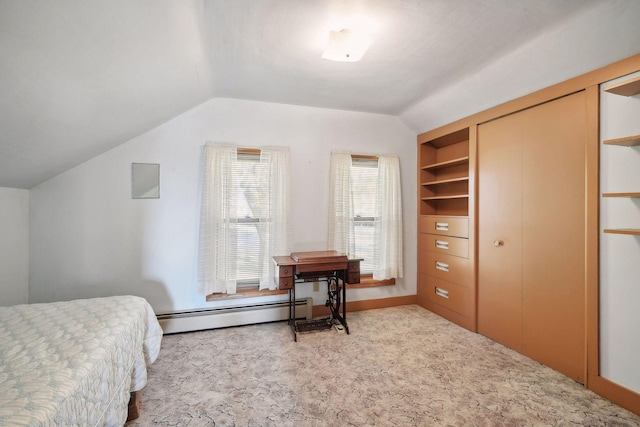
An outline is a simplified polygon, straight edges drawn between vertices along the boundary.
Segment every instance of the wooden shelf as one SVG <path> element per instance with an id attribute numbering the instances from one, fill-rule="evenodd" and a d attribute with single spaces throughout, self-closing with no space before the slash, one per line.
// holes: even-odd
<path id="1" fill-rule="evenodd" d="M 640 198 L 640 192 L 629 192 L 625 193 L 603 193 L 602 196 L 605 197 L 625 197 L 636 198 Z"/>
<path id="2" fill-rule="evenodd" d="M 604 233 L 615 234 L 633 235 L 640 236 L 640 229 L 604 229 Z"/>
<path id="3" fill-rule="evenodd" d="M 610 93 L 625 96 L 632 96 L 640 94 L 640 77 L 636 77 L 629 80 L 604 88 L 604 91 Z"/>
<path id="4" fill-rule="evenodd" d="M 458 158 L 442 162 L 427 165 L 420 168 L 423 170 L 430 170 L 461 165 L 469 162 L 469 156 L 464 157 Z"/>
<path id="5" fill-rule="evenodd" d="M 470 196 L 467 194 L 462 194 L 460 195 L 449 195 L 425 197 L 424 197 L 420 199 L 424 201 L 437 200 L 461 199 L 467 198 Z"/>
<path id="6" fill-rule="evenodd" d="M 633 136 L 615 139 L 605 140 L 604 143 L 606 145 L 615 145 L 631 147 L 632 146 L 640 146 L 640 135 L 635 135 L 637 136 Z"/>
<path id="7" fill-rule="evenodd" d="M 468 181 L 470 177 L 466 176 L 468 177 L 455 178 L 442 180 L 426 182 L 422 183 L 423 186 L 434 186 L 438 185 L 451 183 Z"/>

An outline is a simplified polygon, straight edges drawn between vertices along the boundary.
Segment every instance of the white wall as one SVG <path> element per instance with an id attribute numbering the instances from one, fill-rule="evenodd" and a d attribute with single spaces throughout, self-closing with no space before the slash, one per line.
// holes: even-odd
<path id="1" fill-rule="evenodd" d="M 36 187 L 31 190 L 31 233 L 29 302 L 41 302 L 127 293 L 146 297 L 158 313 L 233 303 L 229 302 L 206 303 L 196 290 L 196 272 L 201 156 L 201 146 L 208 141 L 227 142 L 253 147 L 270 145 L 291 146 L 293 167 L 293 250 L 325 250 L 327 243 L 329 164 L 331 150 L 339 149 L 362 153 L 395 153 L 400 156 L 405 232 L 405 277 L 392 286 L 350 291 L 348 301 L 416 294 L 416 135 L 395 118 L 389 116 L 229 99 L 213 99 L 168 122 Z M 160 200 L 131 200 L 130 171 L 132 162 L 160 163 Z M 314 304 L 324 304 L 325 296 L 310 290 L 300 296 L 314 296 Z M 283 299 L 279 296 L 264 299 Z"/>
<path id="2" fill-rule="evenodd" d="M 29 239 L 29 190 L 0 187 L 0 306 L 5 306 L 28 303 L 28 279 L 29 251 L 28 247 Z"/>
<path id="3" fill-rule="evenodd" d="M 428 94 L 418 103 L 400 114 L 400 119 L 417 133 L 424 132 L 585 73 L 631 56 L 640 52 L 640 32 L 637 27 L 640 14 L 640 0 L 611 0 L 589 9 L 525 44 L 470 76 L 435 93 Z"/>
<path id="4" fill-rule="evenodd" d="M 640 311 L 637 306 L 640 301 L 640 237 L 627 235 L 607 234 L 600 232 L 600 293 L 601 375 L 621 385 L 640 393 L 640 326 Z M 640 147 L 601 146 L 601 165 L 600 180 L 602 193 L 640 191 Z M 627 97 L 601 92 L 601 140 L 621 138 L 640 134 L 640 95 Z M 611 228 L 640 228 L 640 199 L 622 198 L 601 198 L 600 219 L 600 230 Z M 630 78 L 625 77 L 612 82 L 618 82 Z M 607 87 L 609 83 L 601 85 Z"/>

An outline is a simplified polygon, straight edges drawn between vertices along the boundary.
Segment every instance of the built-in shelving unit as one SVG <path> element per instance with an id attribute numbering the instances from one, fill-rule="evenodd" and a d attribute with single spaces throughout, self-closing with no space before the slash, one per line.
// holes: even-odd
<path id="1" fill-rule="evenodd" d="M 640 77 L 636 77 L 610 86 L 603 89 L 606 92 L 629 97 L 640 94 Z M 632 136 L 624 137 L 623 138 L 611 139 L 602 142 L 606 145 L 612 145 L 629 147 L 640 146 L 640 135 L 636 135 Z M 640 198 L 640 192 L 620 192 L 618 193 L 603 193 L 602 197 L 623 198 Z M 640 229 L 604 229 L 604 233 L 640 236 Z"/>
<path id="2" fill-rule="evenodd" d="M 603 89 L 606 92 L 619 95 L 626 96 L 632 96 L 640 94 L 640 77 L 638 77 L 616 84 L 615 84 Z"/>
<path id="3" fill-rule="evenodd" d="M 471 330 L 476 331 L 475 275 L 474 224 L 473 220 L 474 210 L 474 185 L 475 139 L 475 128 L 466 127 L 446 133 L 437 130 L 418 135 L 418 205 L 418 221 L 419 239 L 418 256 L 419 280 L 417 293 L 419 304 L 452 321 Z"/>
<path id="4" fill-rule="evenodd" d="M 420 206 L 419 211 L 420 215 L 447 215 L 468 216 L 469 182 L 469 129 L 466 128 L 419 144 L 419 158 L 420 180 L 419 199 Z"/>

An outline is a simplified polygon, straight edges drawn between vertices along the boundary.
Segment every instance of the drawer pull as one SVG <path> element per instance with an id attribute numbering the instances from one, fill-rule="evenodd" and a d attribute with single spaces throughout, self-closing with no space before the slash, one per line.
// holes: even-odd
<path id="1" fill-rule="evenodd" d="M 436 222 L 435 225 L 435 229 L 439 231 L 448 231 L 449 229 L 449 223 L 447 222 Z"/>
<path id="2" fill-rule="evenodd" d="M 446 272 L 449 272 L 449 264 L 438 261 L 436 261 L 435 264 L 436 269 Z"/>
<path id="3" fill-rule="evenodd" d="M 441 297 L 448 299 L 449 297 L 449 293 L 447 290 L 437 287 L 435 287 L 435 294 Z"/>
<path id="4" fill-rule="evenodd" d="M 449 248 L 449 242 L 440 240 L 436 240 L 435 243 L 435 247 L 440 249 L 444 249 L 448 250 Z"/>

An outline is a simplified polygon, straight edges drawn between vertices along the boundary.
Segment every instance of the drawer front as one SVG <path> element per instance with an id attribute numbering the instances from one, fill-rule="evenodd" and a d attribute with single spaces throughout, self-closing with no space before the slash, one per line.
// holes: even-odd
<path id="1" fill-rule="evenodd" d="M 427 233 L 467 238 L 469 233 L 468 226 L 468 217 L 436 216 L 425 215 L 420 217 L 420 224 L 419 231 L 422 233 Z"/>
<path id="2" fill-rule="evenodd" d="M 469 289 L 460 285 L 426 275 L 420 275 L 421 284 L 427 291 L 427 296 L 429 300 L 433 302 L 465 316 L 469 316 L 470 310 Z"/>
<path id="3" fill-rule="evenodd" d="M 294 281 L 293 277 L 280 277 L 279 280 L 279 289 L 284 290 L 291 289 L 293 286 Z"/>
<path id="4" fill-rule="evenodd" d="M 360 273 L 355 273 L 349 272 L 348 274 L 348 278 L 347 283 L 350 284 L 356 284 L 360 283 Z"/>
<path id="5" fill-rule="evenodd" d="M 469 252 L 469 248 L 468 239 L 446 236 L 436 235 L 432 234 L 420 233 L 419 238 L 419 243 L 421 251 L 432 251 L 465 258 L 468 258 Z"/>
<path id="6" fill-rule="evenodd" d="M 468 259 L 443 254 L 436 252 L 427 251 L 426 256 L 422 256 L 420 272 L 437 278 L 462 285 L 467 286 L 471 283 L 470 265 Z"/>
<path id="7" fill-rule="evenodd" d="M 360 261 L 350 261 L 348 264 L 348 271 L 351 273 L 359 273 L 360 271 Z"/>
<path id="8" fill-rule="evenodd" d="M 344 262 L 317 263 L 310 263 L 306 264 L 302 263 L 297 264 L 296 269 L 296 273 L 300 273 L 317 272 L 319 273 L 330 272 L 338 270 L 348 270 L 348 264 L 345 260 Z"/>
<path id="9" fill-rule="evenodd" d="M 279 267 L 279 277 L 293 277 L 293 267 L 289 266 L 283 266 Z"/>

